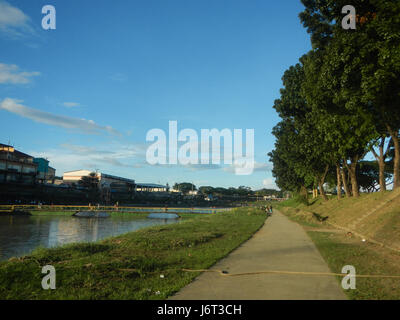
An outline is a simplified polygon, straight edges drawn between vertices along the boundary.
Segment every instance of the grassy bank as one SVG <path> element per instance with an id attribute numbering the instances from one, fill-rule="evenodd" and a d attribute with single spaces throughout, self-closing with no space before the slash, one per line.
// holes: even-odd
<path id="1" fill-rule="evenodd" d="M 185 219 L 181 223 L 144 229 L 122 235 L 95 243 L 81 243 L 50 249 L 37 249 L 29 256 L 0 263 L 0 299 L 165 299 L 192 281 L 199 274 L 180 271 L 182 268 L 193 269 L 207 269 L 253 235 L 264 223 L 265 215 L 261 210 L 242 208 L 227 212 L 210 215 L 200 215 L 193 219 Z M 42 290 L 41 285 L 42 278 L 41 267 L 45 265 L 53 265 L 56 270 L 56 290 Z"/>
<path id="2" fill-rule="evenodd" d="M 352 265 L 356 268 L 357 274 L 400 275 L 400 253 L 375 244 L 373 240 L 393 246 L 397 246 L 399 237 L 398 231 L 400 226 L 400 206 L 396 194 L 388 192 L 384 194 L 363 195 L 360 199 L 343 199 L 339 202 L 336 198 L 326 202 L 317 199 L 310 207 L 292 200 L 279 204 L 278 209 L 292 220 L 302 225 L 316 245 L 332 272 L 340 273 L 343 266 Z M 349 298 L 358 300 L 375 299 L 400 299 L 400 279 L 368 278 L 357 278 L 357 289 L 345 291 Z M 329 224 L 329 221 L 348 229 L 353 228 L 356 233 L 362 233 L 366 238 L 365 242 L 354 233 L 338 229 Z M 319 221 L 318 217 L 329 217 L 323 222 Z M 342 280 L 341 276 L 338 281 Z"/>

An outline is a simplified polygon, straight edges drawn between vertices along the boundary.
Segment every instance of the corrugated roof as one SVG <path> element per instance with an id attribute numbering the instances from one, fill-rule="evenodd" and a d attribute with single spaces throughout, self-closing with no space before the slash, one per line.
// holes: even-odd
<path id="1" fill-rule="evenodd" d="M 157 184 L 145 183 L 137 183 L 136 185 L 137 187 L 158 188 L 167 188 L 166 186 Z"/>

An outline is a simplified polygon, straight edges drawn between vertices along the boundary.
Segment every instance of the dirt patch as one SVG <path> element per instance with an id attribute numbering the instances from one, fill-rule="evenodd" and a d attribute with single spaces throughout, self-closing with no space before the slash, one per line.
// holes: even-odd
<path id="1" fill-rule="evenodd" d="M 346 231 L 338 229 L 320 228 L 305 227 L 303 228 L 307 231 L 317 232 L 332 233 L 337 233 L 342 234 L 346 233 Z"/>

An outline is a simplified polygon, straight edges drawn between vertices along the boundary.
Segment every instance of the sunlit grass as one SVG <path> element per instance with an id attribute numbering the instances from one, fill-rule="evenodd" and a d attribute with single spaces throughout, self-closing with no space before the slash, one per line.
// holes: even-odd
<path id="1" fill-rule="evenodd" d="M 165 299 L 192 281 L 199 274 L 183 272 L 182 268 L 193 269 L 207 269 L 253 235 L 264 223 L 265 213 L 258 209 L 240 208 L 230 212 L 208 215 L 196 215 L 177 224 L 159 226 L 143 229 L 94 243 L 73 244 L 51 249 L 39 248 L 30 255 L 19 259 L 15 258 L 0 264 L 0 299 Z M 48 264 L 56 267 L 56 290 L 43 290 L 41 286 L 42 276 L 41 267 Z"/>

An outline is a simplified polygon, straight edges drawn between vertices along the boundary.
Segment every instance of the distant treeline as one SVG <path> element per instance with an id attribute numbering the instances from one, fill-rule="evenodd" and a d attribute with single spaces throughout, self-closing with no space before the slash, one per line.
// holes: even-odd
<path id="1" fill-rule="evenodd" d="M 400 118 L 400 0 L 360 0 L 352 1 L 352 5 L 356 8 L 356 30 L 345 30 L 342 26 L 343 13 L 342 8 L 348 4 L 347 0 L 328 0 L 320 1 L 301 0 L 306 9 L 300 15 L 300 20 L 311 36 L 312 50 L 300 58 L 300 62 L 286 71 L 282 78 L 284 87 L 280 90 L 281 98 L 275 101 L 274 108 L 282 119 L 272 131 L 276 139 L 275 149 L 268 155 L 274 166 L 273 172 L 277 185 L 283 190 L 305 193 L 310 188 L 319 189 L 321 196 L 327 199 L 324 189 L 324 183 L 335 181 L 339 199 L 343 191 L 348 196 L 359 197 L 360 182 L 362 189 L 371 191 L 379 189 L 385 192 L 388 180 L 393 179 L 394 188 L 400 188 L 400 149 L 399 140 Z M 362 161 L 371 152 L 377 161 Z"/>
<path id="2" fill-rule="evenodd" d="M 88 187 L 78 188 L 64 188 L 41 184 L 28 185 L 4 183 L 0 185 L 0 204 L 46 204 L 63 205 L 67 204 L 74 205 L 102 204 L 107 205 L 113 205 L 117 203 L 120 205 L 163 206 L 199 206 L 203 207 L 214 206 L 233 206 L 237 203 L 245 203 L 249 201 L 255 201 L 254 197 L 267 196 L 271 196 L 275 195 L 278 199 L 282 196 L 280 191 L 266 189 L 255 191 L 245 187 L 224 189 L 224 188 L 200 187 L 198 195 L 187 195 L 178 193 L 156 192 L 113 192 L 107 195 L 97 189 Z M 205 199 L 212 194 L 212 199 Z M 193 190 L 197 190 L 195 186 Z"/>
<path id="3" fill-rule="evenodd" d="M 176 183 L 173 187 L 174 190 L 178 190 L 184 193 L 188 193 L 191 191 L 198 191 L 198 194 L 206 196 L 212 195 L 213 196 L 237 196 L 241 197 L 252 196 L 270 196 L 283 197 L 283 192 L 273 189 L 263 189 L 254 191 L 249 187 L 244 186 L 240 186 L 237 188 L 232 187 L 228 188 L 207 186 L 202 186 L 198 188 L 193 184 L 186 182 L 181 183 Z"/>
<path id="4" fill-rule="evenodd" d="M 238 188 L 222 188 L 218 187 L 216 188 L 208 186 L 204 186 L 199 188 L 199 192 L 206 195 L 225 196 L 260 196 L 258 197 L 267 196 L 274 196 L 278 198 L 282 198 L 284 192 L 273 189 L 264 189 L 253 191 L 251 188 L 242 186 Z"/>

